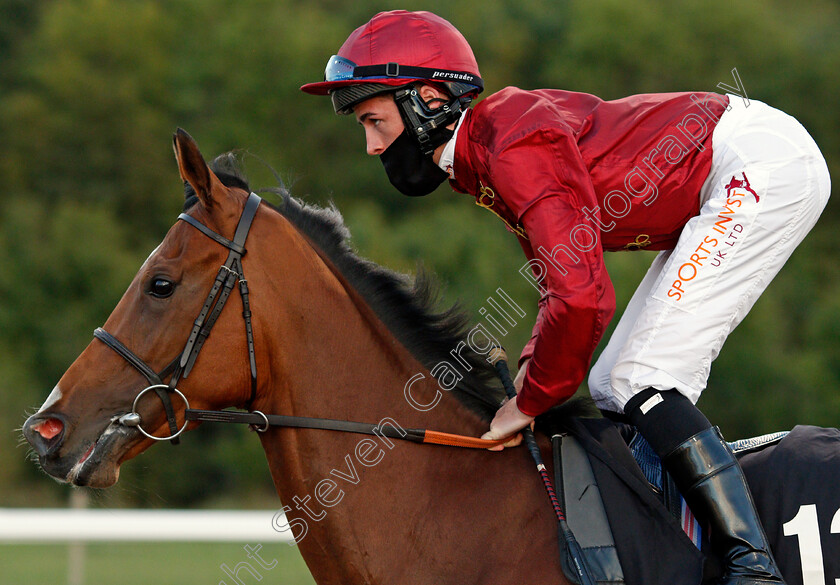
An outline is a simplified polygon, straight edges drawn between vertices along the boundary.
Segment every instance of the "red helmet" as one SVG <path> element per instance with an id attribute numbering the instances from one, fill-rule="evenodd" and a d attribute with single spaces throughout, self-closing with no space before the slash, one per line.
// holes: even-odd
<path id="1" fill-rule="evenodd" d="M 414 12 L 397 10 L 378 14 L 351 34 L 339 50 L 326 64 L 325 81 L 303 85 L 300 90 L 315 95 L 331 95 L 336 113 L 350 113 L 354 105 L 375 95 L 387 92 L 417 81 L 426 80 L 443 84 L 454 98 L 483 91 L 483 84 L 473 52 L 463 35 L 448 21 L 430 12 Z"/>

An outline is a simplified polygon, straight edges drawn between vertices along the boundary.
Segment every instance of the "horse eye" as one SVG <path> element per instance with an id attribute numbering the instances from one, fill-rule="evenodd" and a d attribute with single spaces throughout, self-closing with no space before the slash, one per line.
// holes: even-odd
<path id="1" fill-rule="evenodd" d="M 174 283 L 163 278 L 157 278 L 152 281 L 149 293 L 158 298 L 167 298 L 173 294 L 175 287 Z"/>

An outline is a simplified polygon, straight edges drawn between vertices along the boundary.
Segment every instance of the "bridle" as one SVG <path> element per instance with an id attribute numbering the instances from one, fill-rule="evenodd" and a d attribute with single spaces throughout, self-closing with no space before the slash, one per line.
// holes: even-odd
<path id="1" fill-rule="evenodd" d="M 189 421 L 246 423 L 259 432 L 265 432 L 272 426 L 319 429 L 359 433 L 423 443 L 485 449 L 507 442 L 511 437 L 493 441 L 423 429 L 403 429 L 396 426 L 375 425 L 359 422 L 264 414 L 260 411 L 247 412 L 235 411 L 211 411 L 190 409 L 188 399 L 176 387 L 179 380 L 188 376 L 204 343 L 226 303 L 237 281 L 242 299 L 251 375 L 251 395 L 248 404 L 252 403 L 256 395 L 257 374 L 248 286 L 242 268 L 242 257 L 246 252 L 244 245 L 262 198 L 251 191 L 239 220 L 233 240 L 228 240 L 184 212 L 178 217 L 229 250 L 227 260 L 220 268 L 211 290 L 196 320 L 182 353 L 158 374 L 144 361 L 113 336 L 100 327 L 94 331 L 94 336 L 113 350 L 146 377 L 150 384 L 135 397 L 131 412 L 113 417 L 112 422 L 136 428 L 145 436 L 156 441 L 170 440 L 173 445 L 178 444 L 180 435 L 186 428 Z M 532 431 L 527 427 L 523 432 L 559 522 L 561 539 L 569 548 L 580 582 L 586 585 L 594 585 L 578 542 L 569 528 L 542 459 Z M 137 408 L 140 396 L 153 390 L 162 400 L 171 435 L 167 437 L 158 437 L 143 430 Z M 498 346 L 494 351 L 494 365 L 510 399 L 515 399 L 515 390 L 508 371 L 504 350 Z M 169 393 L 176 393 L 185 404 L 185 419 L 182 427 L 178 427 Z M 171 374 L 169 384 L 163 384 L 163 378 Z"/>
<path id="2" fill-rule="evenodd" d="M 184 221 L 229 250 L 228 257 L 219 270 L 212 287 L 193 326 L 182 353 L 162 371 L 158 373 L 117 339 L 102 328 L 97 328 L 93 335 L 121 356 L 147 379 L 150 385 L 139 393 L 135 399 L 130 413 L 119 417 L 118 421 L 127 426 L 134 426 L 146 436 L 154 440 L 171 440 L 172 444 L 178 444 L 178 436 L 186 429 L 187 419 L 179 430 L 170 396 L 171 392 L 177 394 L 189 410 L 189 404 L 185 396 L 176 387 L 181 378 L 187 379 L 202 348 L 237 282 L 242 300 L 251 376 L 251 394 L 249 405 L 256 395 L 257 374 L 248 285 L 244 275 L 241 260 L 246 251 L 244 246 L 261 200 L 253 191 L 249 196 L 239 220 L 233 240 L 225 238 L 186 213 L 181 213 L 177 219 Z M 136 409 L 139 398 L 148 391 L 154 391 L 162 401 L 171 435 L 163 438 L 152 435 L 142 428 Z M 165 384 L 162 379 L 171 374 L 169 383 Z"/>
<path id="3" fill-rule="evenodd" d="M 173 445 L 179 443 L 179 437 L 190 421 L 241 423 L 249 424 L 256 431 L 265 432 L 272 426 L 330 430 L 373 435 L 416 442 L 484 449 L 504 443 L 507 439 L 492 441 L 422 429 L 404 429 L 391 425 L 379 425 L 350 421 L 267 414 L 257 410 L 249 412 L 227 410 L 215 411 L 192 409 L 185 395 L 177 389 L 177 382 L 188 377 L 204 344 L 237 282 L 242 300 L 251 376 L 251 394 L 247 405 L 252 404 L 256 396 L 257 374 L 255 350 L 247 281 L 244 276 L 242 258 L 246 254 L 245 244 L 254 218 L 262 199 L 251 191 L 241 215 L 232 240 L 225 238 L 186 213 L 181 213 L 177 219 L 186 222 L 211 239 L 229 250 L 228 257 L 219 270 L 210 292 L 197 318 L 182 352 L 160 372 L 156 371 L 115 337 L 102 328 L 94 330 L 94 337 L 116 352 L 147 379 L 150 384 L 135 397 L 131 412 L 113 417 L 112 422 L 136 428 L 145 436 L 156 441 L 170 441 Z M 170 435 L 165 437 L 158 437 L 143 429 L 137 407 L 139 399 L 149 391 L 154 391 L 163 404 Z M 185 421 L 179 429 L 170 394 L 176 394 L 185 405 Z M 163 383 L 166 376 L 170 376 L 169 383 Z"/>

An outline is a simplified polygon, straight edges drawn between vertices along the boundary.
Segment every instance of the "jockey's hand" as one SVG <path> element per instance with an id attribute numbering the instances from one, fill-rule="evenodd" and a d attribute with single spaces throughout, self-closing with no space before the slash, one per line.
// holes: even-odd
<path id="1" fill-rule="evenodd" d="M 526 427 L 533 424 L 534 418 L 523 413 L 519 410 L 515 400 L 507 400 L 497 412 L 491 423 L 489 431 L 482 435 L 481 439 L 495 440 L 507 437 L 517 433 L 512 439 L 501 445 L 489 449 L 495 451 L 500 451 L 504 448 L 518 446 L 522 441 L 522 434 L 517 432 Z M 516 391 L 521 390 L 528 364 L 527 360 L 520 369 L 514 382 Z"/>

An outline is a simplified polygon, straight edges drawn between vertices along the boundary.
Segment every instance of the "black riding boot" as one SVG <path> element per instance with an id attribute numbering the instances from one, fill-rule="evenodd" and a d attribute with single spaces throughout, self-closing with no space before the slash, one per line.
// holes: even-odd
<path id="1" fill-rule="evenodd" d="M 760 522 L 745 478 L 734 454 L 719 433 L 690 401 L 675 391 L 646 390 L 633 398 L 624 409 L 633 423 L 660 456 L 664 466 L 680 489 L 690 508 L 702 524 L 710 528 L 709 536 L 712 547 L 725 563 L 725 571 L 719 585 L 784 585 L 784 580 L 773 558 L 768 541 Z"/>

